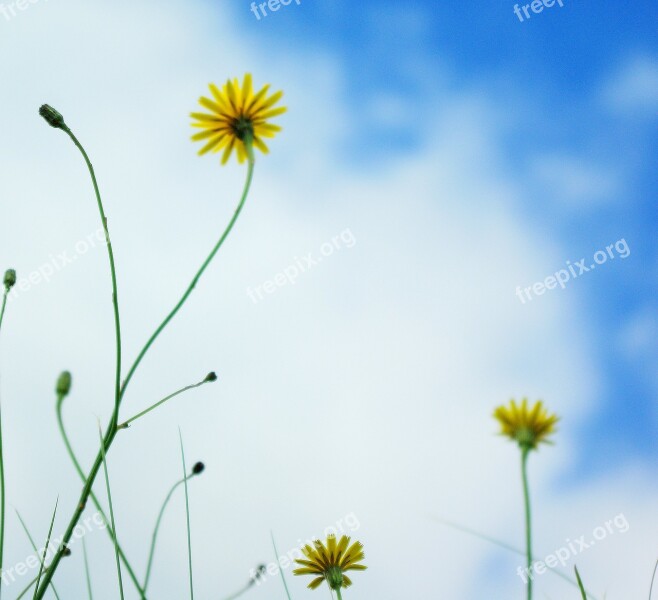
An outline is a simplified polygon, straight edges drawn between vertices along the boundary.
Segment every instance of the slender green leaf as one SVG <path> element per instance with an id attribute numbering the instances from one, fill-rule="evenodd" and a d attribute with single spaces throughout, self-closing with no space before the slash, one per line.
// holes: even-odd
<path id="1" fill-rule="evenodd" d="M 117 537 L 117 533 L 113 507 L 110 485 L 106 459 L 104 441 L 101 427 L 99 422 L 99 434 L 103 467 L 105 479 L 111 522 L 111 526 L 115 536 L 113 537 L 118 578 L 121 599 L 124 600 L 124 595 L 122 579 L 121 566 Z"/>
<path id="2" fill-rule="evenodd" d="M 16 514 L 26 535 L 27 536 L 34 551 L 38 556 L 38 549 L 31 534 L 30 533 L 25 523 L 18 510 L 15 509 Z M 56 598 L 59 600 L 59 596 L 57 592 L 53 582 L 51 582 L 51 587 Z"/>
<path id="3" fill-rule="evenodd" d="M 291 600 L 291 598 L 283 570 L 283 569 L 279 568 L 282 580 L 286 593 L 288 600 Z M 277 564 L 280 566 L 279 559 L 279 555 L 276 546 L 274 536 L 272 531 L 271 534 L 271 538 Z"/>
<path id="4" fill-rule="evenodd" d="M 183 472 L 183 477 L 185 492 L 186 520 L 187 532 L 188 558 L 189 579 L 190 593 L 190 599 L 194 600 L 193 574 L 192 559 L 191 535 L 189 502 L 189 498 L 187 478 L 187 470 L 186 466 L 182 434 L 179 427 L 179 436 L 182 462 Z"/>
<path id="5" fill-rule="evenodd" d="M 575 573 L 576 575 L 577 581 L 583 600 L 587 600 L 587 595 L 582 582 L 577 566 L 574 566 Z"/>
<path id="6" fill-rule="evenodd" d="M 89 598 L 89 600 L 93 600 L 93 596 L 88 558 L 86 544 L 84 536 L 82 539 L 84 561 L 86 581 Z"/>
<path id="7" fill-rule="evenodd" d="M 40 562 L 40 568 L 36 580 L 36 584 L 34 597 L 35 599 L 39 588 L 39 583 L 42 575 L 49 546 L 55 519 L 57 511 L 58 502 L 58 498 L 57 498 L 50 525 L 45 546 L 44 547 L 43 557 Z"/>

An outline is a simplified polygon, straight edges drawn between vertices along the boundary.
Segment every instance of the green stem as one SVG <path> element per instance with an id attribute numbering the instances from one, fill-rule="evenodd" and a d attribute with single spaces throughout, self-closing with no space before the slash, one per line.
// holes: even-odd
<path id="1" fill-rule="evenodd" d="M 254 583 L 253 581 L 250 581 L 247 585 L 242 588 L 237 592 L 226 598 L 224 599 L 227 600 L 235 600 L 244 594 L 249 590 L 250 590 Z"/>
<path id="2" fill-rule="evenodd" d="M 342 596 L 341 593 L 340 588 L 337 588 L 336 590 L 337 600 L 342 600 Z"/>
<path id="3" fill-rule="evenodd" d="M 113 251 L 106 218 L 94 170 L 90 160 L 85 150 L 68 126 L 63 124 L 61 128 L 71 139 L 83 156 L 91 178 L 106 239 L 110 266 L 112 285 L 112 297 L 115 328 L 116 348 L 115 397 L 113 414 L 103 441 L 103 451 L 108 451 L 116 433 L 116 425 L 118 421 L 118 413 L 120 401 L 121 379 L 121 334 L 118 299 L 116 272 Z M 69 541 L 83 511 L 102 462 L 101 452 L 100 451 L 85 484 L 77 507 L 66 531 L 62 546 L 55 555 L 51 564 L 45 573 L 40 586 L 38 581 L 35 600 L 39 600 L 43 598 L 62 557 L 64 545 Z"/>
<path id="4" fill-rule="evenodd" d="M 527 600 L 532 600 L 532 596 L 533 580 L 531 571 L 532 563 L 532 540 L 531 517 L 531 510 L 529 488 L 527 473 L 527 460 L 530 452 L 530 448 L 522 448 L 522 454 L 521 467 L 523 484 L 525 513 L 526 541 L 526 552 L 528 573 L 527 594 Z"/>
<path id="5" fill-rule="evenodd" d="M 69 136 L 80 151 L 87 165 L 92 181 L 106 241 L 110 266 L 112 285 L 112 296 L 115 328 L 116 350 L 115 391 L 115 414 L 114 414 L 115 426 L 118 418 L 118 412 L 120 399 L 121 381 L 121 332 L 118 299 L 118 290 L 114 255 L 106 217 L 102 201 L 93 166 L 84 148 L 70 129 L 66 125 L 62 128 Z"/>
<path id="6" fill-rule="evenodd" d="M 83 536 L 82 540 L 85 571 L 85 575 L 87 588 L 89 597 L 89 600 L 93 600 L 93 595 L 88 557 L 85 539 Z"/>
<path id="7" fill-rule="evenodd" d="M 4 541 L 5 522 L 6 508 L 5 476 L 4 461 L 4 454 L 2 432 L 2 424 L 1 407 L 0 410 L 0 575 L 3 571 Z M 2 306 L 0 310 L 0 331 L 4 317 L 9 289 L 10 288 L 6 287 L 3 295 Z M 0 582 L 0 598 L 2 594 L 2 585 Z"/>
<path id="8" fill-rule="evenodd" d="M 253 150 L 251 145 L 247 144 L 247 148 L 249 156 L 247 177 L 241 199 L 228 225 L 220 238 L 194 277 L 192 281 L 181 298 L 171 311 L 157 328 L 140 352 L 132 366 L 131 366 L 125 379 L 121 391 L 122 398 L 129 383 L 142 360 L 152 345 L 187 300 L 199 280 L 219 250 L 230 233 L 238 218 L 244 206 L 251 184 L 253 176 L 254 164 Z"/>
<path id="9" fill-rule="evenodd" d="M 106 526 L 106 530 L 112 541 L 116 546 L 119 552 L 120 557 L 127 571 L 141 598 L 145 598 L 145 589 L 142 588 L 134 571 L 123 551 L 116 537 L 113 529 L 95 494 L 92 490 L 89 495 L 93 502 L 97 511 L 101 516 Z M 62 407 L 64 396 L 59 396 L 57 402 L 57 418 L 59 429 L 67 450 L 69 456 L 80 478 L 85 482 L 85 475 L 74 452 L 64 426 L 62 412 Z"/>
<path id="10" fill-rule="evenodd" d="M 150 577 L 157 537 L 162 519 L 166 508 L 175 490 L 186 480 L 182 479 L 174 484 L 167 495 L 158 515 L 152 537 L 145 578 L 143 586 L 144 591 L 146 591 Z M 188 475 L 187 478 L 188 479 L 193 475 Z"/>
<path id="11" fill-rule="evenodd" d="M 242 196 L 233 216 L 227 227 L 217 243 L 195 276 L 187 290 L 174 308 L 156 330 L 139 354 L 129 371 L 120 389 L 110 425 L 107 429 L 104 440 L 104 452 L 108 452 L 113 442 L 117 432 L 118 414 L 118 408 L 128 385 L 138 366 L 155 340 L 181 308 L 195 287 L 197 282 L 216 254 L 232 229 L 245 203 L 251 184 L 253 176 L 254 164 L 253 149 L 247 144 L 249 159 L 247 177 Z M 100 450 L 86 480 L 77 505 L 63 538 L 63 543 L 67 543 L 70 539 L 84 509 L 92 488 L 93 484 L 102 464 L 102 455 Z M 45 574 L 35 600 L 42 600 L 63 555 L 62 549 L 56 553 L 51 564 Z M 146 598 L 142 594 L 142 599 Z"/>
<path id="12" fill-rule="evenodd" d="M 200 382 L 182 388 L 159 401 L 117 426 L 118 429 L 125 429 L 134 421 L 145 415 L 169 400 L 185 392 L 211 382 L 211 380 L 205 379 Z"/>
<path id="13" fill-rule="evenodd" d="M 116 526 L 110 485 L 106 457 L 104 447 L 104 442 L 102 436 L 102 430 L 99 422 L 99 437 L 102 456 L 104 474 L 108 499 L 112 528 L 116 533 Z M 115 540 L 115 556 L 121 600 L 124 600 L 123 582 L 121 568 L 121 563 L 118 550 L 118 545 Z"/>

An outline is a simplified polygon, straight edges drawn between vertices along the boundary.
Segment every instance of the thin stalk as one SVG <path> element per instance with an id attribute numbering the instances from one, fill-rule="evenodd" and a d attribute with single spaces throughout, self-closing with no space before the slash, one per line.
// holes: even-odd
<path id="1" fill-rule="evenodd" d="M 4 463 L 4 454 L 2 430 L 2 425 L 1 406 L 0 409 L 0 575 L 3 571 L 4 541 L 6 506 L 5 474 Z M 0 331 L 5 312 L 9 288 L 5 286 L 2 303 L 2 307 L 0 310 Z M 2 586 L 0 583 L 0 598 L 2 594 Z"/>
<path id="2" fill-rule="evenodd" d="M 82 539 L 85 574 L 87 587 L 89 598 L 89 600 L 93 600 L 93 596 L 88 558 L 86 544 L 84 536 Z"/>
<path id="3" fill-rule="evenodd" d="M 279 569 L 281 576 L 282 580 L 286 593 L 288 600 L 291 600 L 291 598 L 285 577 L 282 568 Z M 279 560 L 279 555 L 276 546 L 274 536 L 272 531 L 271 536 L 273 548 L 275 553 L 275 558 L 278 564 Z"/>
<path id="4" fill-rule="evenodd" d="M 146 591 L 149 582 L 152 566 L 154 556 L 154 552 L 161 522 L 166 508 L 174 492 L 180 485 L 184 483 L 185 479 L 181 479 L 181 480 L 174 484 L 167 495 L 158 515 L 153 533 L 149 554 L 145 579 L 143 586 L 144 591 Z M 193 475 L 189 475 L 185 477 L 188 479 Z"/>
<path id="5" fill-rule="evenodd" d="M 137 368 L 152 345 L 173 318 L 184 304 L 194 289 L 197 283 L 221 247 L 233 228 L 243 208 L 246 201 L 253 177 L 254 166 L 255 162 L 253 154 L 253 149 L 251 144 L 247 142 L 246 146 L 249 155 L 247 177 L 241 198 L 228 225 L 216 244 L 197 272 L 192 281 L 178 302 L 157 328 L 140 352 L 132 366 L 131 366 L 125 379 L 121 391 L 121 397 L 122 397 Z"/>
<path id="6" fill-rule="evenodd" d="M 214 380 L 203 378 L 205 379 L 195 384 L 189 385 L 180 389 L 164 398 L 117 426 L 118 429 L 126 429 L 131 423 L 140 418 L 171 399 L 185 392 L 199 387 Z"/>
<path id="7" fill-rule="evenodd" d="M 653 599 L 652 598 L 652 594 L 654 586 L 654 584 L 658 570 L 658 562 L 657 560 L 653 573 L 651 583 L 649 595 L 649 600 Z"/>
<path id="8" fill-rule="evenodd" d="M 247 585 L 242 588 L 237 592 L 226 598 L 223 600 L 235 600 L 247 592 L 254 585 L 254 581 L 250 581 Z"/>
<path id="9" fill-rule="evenodd" d="M 58 502 L 58 498 L 55 507 L 53 513 L 47 537 L 46 543 L 44 547 L 43 557 L 40 562 L 40 568 L 37 577 L 34 597 L 35 599 L 39 588 L 39 583 L 44 567 L 49 546 L 57 510 Z"/>
<path id="10" fill-rule="evenodd" d="M 25 596 L 36 582 L 38 577 L 39 576 L 35 576 L 26 587 L 22 591 L 17 597 L 16 600 L 19 600 Z"/>
<path id="11" fill-rule="evenodd" d="M 27 536 L 34 551 L 38 555 L 38 549 L 34 540 L 27 527 L 27 526 L 22 517 L 17 509 L 15 509 L 16 514 L 26 535 Z M 59 600 L 59 596 L 53 582 L 51 582 L 51 587 L 56 598 Z"/>
<path id="12" fill-rule="evenodd" d="M 115 403 L 115 410 L 104 437 L 104 451 L 108 452 L 116 436 L 118 419 L 118 408 L 125 393 L 128 384 L 142 360 L 153 343 L 184 304 L 204 272 L 228 236 L 244 206 L 253 179 L 254 161 L 252 145 L 247 143 L 247 148 L 249 156 L 247 176 L 243 192 L 241 198 L 233 216 L 224 232 L 215 246 L 200 268 L 183 296 L 165 319 L 158 327 L 138 355 L 120 389 L 118 403 Z M 64 535 L 63 542 L 67 543 L 70 539 L 84 509 L 92 488 L 93 484 L 102 464 L 102 456 L 99 452 L 92 467 L 83 487 L 78 503 Z M 41 600 L 46 593 L 47 585 L 52 579 L 62 557 L 61 551 L 55 555 L 51 564 L 45 573 L 43 583 L 37 593 L 36 600 Z M 140 593 L 141 599 L 145 600 L 145 596 Z"/>
<path id="13" fill-rule="evenodd" d="M 106 530 L 112 541 L 118 549 L 120 557 L 127 571 L 141 598 L 145 599 L 144 590 L 140 584 L 136 574 L 122 549 L 105 513 L 93 491 L 91 491 L 89 495 L 106 525 Z M 62 413 L 63 397 L 59 396 L 57 401 L 56 410 L 59 429 L 67 450 L 69 456 L 80 478 L 85 482 L 85 475 L 74 452 L 64 426 Z"/>
<path id="14" fill-rule="evenodd" d="M 112 530 L 116 532 L 116 528 L 114 514 L 111 492 L 104 445 L 101 428 L 99 423 L 99 437 L 101 444 L 101 449 L 106 487 L 110 513 Z M 118 545 L 115 540 L 114 548 L 115 546 L 115 554 L 121 600 L 124 600 L 123 582 L 122 579 L 121 565 L 118 548 Z M 116 534 L 114 538 L 116 541 Z"/>
<path id="15" fill-rule="evenodd" d="M 337 600 L 342 600 L 342 597 L 341 593 L 340 588 L 338 588 L 334 591 L 336 591 Z"/>
<path id="16" fill-rule="evenodd" d="M 73 142 L 80 151 L 87 165 L 90 174 L 105 235 L 110 267 L 112 286 L 112 296 L 115 330 L 116 352 L 115 387 L 115 400 L 114 423 L 118 420 L 118 412 L 120 400 L 121 378 L 121 362 L 122 356 L 121 331 L 118 298 L 118 290 L 114 254 L 109 231 L 107 218 L 105 214 L 103 205 L 93 166 L 84 148 L 70 129 L 64 124 L 63 129 L 69 136 Z"/>
<path id="17" fill-rule="evenodd" d="M 185 458 L 182 434 L 179 427 L 179 436 L 182 462 L 183 472 L 183 478 L 185 493 L 186 519 L 187 533 L 188 559 L 190 595 L 190 599 L 194 600 L 193 577 L 192 552 L 189 501 L 187 469 L 185 462 Z"/>
<path id="18" fill-rule="evenodd" d="M 530 450 L 529 448 L 523 448 L 522 453 L 521 466 L 523 485 L 525 513 L 526 543 L 526 553 L 528 573 L 529 574 L 527 586 L 527 599 L 532 600 L 532 596 L 533 580 L 531 575 L 532 559 L 532 540 L 531 517 L 531 510 L 529 488 L 527 473 L 527 461 Z"/>
<path id="19" fill-rule="evenodd" d="M 585 590 L 578 570 L 576 566 L 574 568 L 578 584 L 582 597 L 583 600 L 587 600 L 587 595 Z"/>

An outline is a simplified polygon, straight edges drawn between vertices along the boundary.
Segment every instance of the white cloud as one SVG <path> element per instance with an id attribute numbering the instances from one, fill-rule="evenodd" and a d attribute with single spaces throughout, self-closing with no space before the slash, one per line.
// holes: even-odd
<path id="1" fill-rule="evenodd" d="M 644 56 L 635 56 L 624 63 L 608 82 L 603 91 L 603 97 L 606 104 L 614 111 L 634 117 L 655 117 L 658 109 L 658 62 L 654 57 Z"/>
<path id="2" fill-rule="evenodd" d="M 338 144 L 360 133 L 349 117 L 341 71 L 331 57 L 275 57 L 236 31 L 230 18 L 207 7 L 147 2 L 136 5 L 120 1 L 111 8 L 73 0 L 34 7 L 8 26 L 4 44 L 17 59 L 0 64 L 5 106 L 2 116 L 3 197 L 11 199 L 11 219 L 1 223 L 0 254 L 23 271 L 38 266 L 51 251 L 69 247 L 98 225 L 86 171 L 68 140 L 35 117 L 39 102 L 49 101 L 62 110 L 89 150 L 101 182 L 117 254 L 127 361 L 131 358 L 186 284 L 232 210 L 244 171 L 194 157 L 185 116 L 207 81 L 247 69 L 285 89 L 290 110 L 270 158 L 259 160 L 253 194 L 232 237 L 180 316 L 154 348 L 126 399 L 126 415 L 216 368 L 220 382 L 179 399 L 121 435 L 109 458 L 120 534 L 140 571 L 158 504 L 180 471 L 176 427 L 182 425 L 189 459 L 204 458 L 209 471 L 191 485 L 197 590 L 202 599 L 240 587 L 251 566 L 272 556 L 267 531 L 274 528 L 281 551 L 352 512 L 358 516 L 371 570 L 357 579 L 361 597 L 507 598 L 519 593 L 513 558 L 497 576 L 484 568 L 497 554 L 478 541 L 446 533 L 426 519 L 432 512 L 488 530 L 511 541 L 521 539 L 516 450 L 493 435 L 492 407 L 512 394 L 542 396 L 565 417 L 559 445 L 533 460 L 533 483 L 542 537 L 556 540 L 624 510 L 632 524 L 633 552 L 611 540 L 588 571 L 593 587 L 623 585 L 628 596 L 645 591 L 638 580 L 624 581 L 651 541 L 649 501 L 656 496 L 644 477 L 608 478 L 561 492 L 553 484 L 578 451 L 575 427 L 593 408 L 600 376 L 588 353 L 588 333 L 579 319 L 580 303 L 573 289 L 521 306 L 513 289 L 530 274 L 551 272 L 567 253 L 544 240 L 515 210 L 524 201 L 499 152 L 487 98 L 450 96 L 437 104 L 437 114 L 426 126 L 436 134 L 423 150 L 379 169 L 358 172 L 335 156 Z M 113 348 L 106 258 L 97 251 L 13 304 L 2 333 L 3 407 L 12 502 L 23 509 L 39 533 L 47 526 L 50 499 L 61 491 L 61 529 L 79 488 L 54 428 L 52 386 L 59 369 L 72 368 L 76 383 L 66 411 L 76 446 L 87 464 L 96 447 L 95 414 L 106 414 L 111 402 Z M 300 281 L 254 306 L 245 291 L 348 226 L 358 243 Z M 156 562 L 154 593 L 164 598 L 185 594 L 184 520 L 179 496 L 166 519 Z M 96 584 L 113 598 L 112 551 L 99 534 L 90 540 Z M 83 585 L 80 567 L 60 573 L 61 590 L 72 593 Z M 11 523 L 9 563 L 26 553 L 17 526 Z M 275 581 L 252 593 L 255 600 L 281 593 Z M 609 564 L 618 565 L 620 580 L 608 584 Z M 290 581 L 296 597 L 305 597 L 304 581 Z M 555 595 L 558 583 L 545 581 L 542 590 Z"/>

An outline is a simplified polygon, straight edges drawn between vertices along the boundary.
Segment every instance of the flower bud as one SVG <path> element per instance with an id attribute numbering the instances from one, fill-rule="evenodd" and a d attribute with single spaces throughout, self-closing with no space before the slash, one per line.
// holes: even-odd
<path id="1" fill-rule="evenodd" d="M 207 382 L 213 382 L 217 380 L 217 376 L 215 372 L 210 372 L 206 377 L 204 381 Z"/>
<path id="2" fill-rule="evenodd" d="M 64 118 L 59 112 L 47 104 L 43 104 L 39 110 L 39 114 L 46 120 L 48 124 L 55 128 L 63 129 L 65 126 Z"/>
<path id="3" fill-rule="evenodd" d="M 11 289 L 16 283 L 16 271 L 13 269 L 9 269 L 5 272 L 4 279 L 4 285 L 7 290 Z"/>
<path id="4" fill-rule="evenodd" d="M 197 462 L 193 467 L 192 471 L 193 475 L 198 475 L 202 473 L 205 469 L 205 466 L 203 462 Z"/>
<path id="5" fill-rule="evenodd" d="M 70 391 L 72 383 L 72 377 L 70 372 L 64 370 L 60 375 L 57 381 L 56 388 L 56 392 L 59 397 L 64 397 L 68 395 Z"/>
<path id="6" fill-rule="evenodd" d="M 67 545 L 63 545 L 62 550 L 62 555 L 65 557 L 71 556 L 72 552 L 68 546 Z"/>

